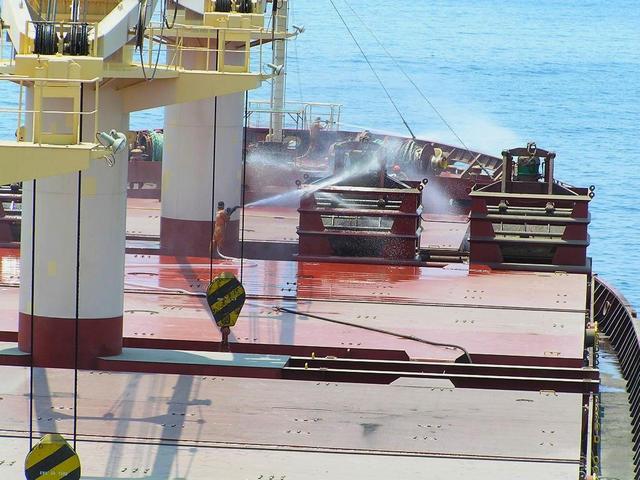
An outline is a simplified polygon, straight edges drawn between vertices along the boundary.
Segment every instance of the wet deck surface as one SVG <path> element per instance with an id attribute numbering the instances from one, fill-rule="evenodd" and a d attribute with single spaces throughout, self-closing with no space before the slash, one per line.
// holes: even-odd
<path id="1" fill-rule="evenodd" d="M 509 392 L 453 388 L 436 379 L 405 385 L 367 385 L 166 375 L 80 372 L 78 411 L 79 453 L 83 459 L 83 478 L 209 478 L 214 470 L 225 478 L 242 479 L 274 474 L 279 478 L 400 478 L 417 478 L 430 471 L 430 478 L 465 478 L 473 470 L 475 478 L 508 479 L 575 479 L 578 472 L 582 395 L 547 392 Z M 21 458 L 27 450 L 28 368 L 0 367 L 5 381 L 0 386 L 0 438 L 4 458 Z M 73 428 L 73 371 L 35 370 L 35 431 L 58 431 L 69 438 Z M 3 478 L 19 478 L 19 467 Z M 0 467 L 9 473 L 12 466 Z"/>
<path id="2" fill-rule="evenodd" d="M 582 395 L 544 391 L 493 390 L 456 388 L 442 379 L 406 379 L 386 385 L 184 375 L 94 372 L 79 372 L 78 450 L 83 460 L 83 479 L 210 479 L 212 470 L 225 479 L 370 479 L 407 478 L 463 479 L 472 471 L 475 478 L 572 480 L 579 477 Z M 164 361 L 224 365 L 230 361 L 248 368 L 278 367 L 291 352 L 329 350 L 346 357 L 412 359 L 452 362 L 462 354 L 459 350 L 397 337 L 394 333 L 464 346 L 474 356 L 488 362 L 559 366 L 582 365 L 586 275 L 514 272 L 472 274 L 460 263 L 446 268 L 252 260 L 219 260 L 210 265 L 208 259 L 132 254 L 126 256 L 124 332 L 125 342 L 170 342 L 172 351 L 124 350 L 121 362 Z M 23 460 L 28 447 L 29 378 L 27 367 L 0 366 L 0 461 L 0 478 L 21 478 Z M 260 355 L 211 354 L 220 338 L 202 295 L 211 277 L 228 270 L 242 278 L 249 297 L 230 338 L 232 352 L 249 347 Z M 73 371 L 35 369 L 35 433 L 58 431 L 70 438 L 73 422 Z M 19 251 L 0 249 L 0 342 L 0 350 L 14 354 L 18 312 Z M 444 223 L 440 246 L 450 236 Z M 205 345 L 195 355 L 188 346 Z M 279 305 L 298 313 L 273 310 Z M 392 334 L 375 332 L 371 328 L 388 330 Z"/>
<path id="3" fill-rule="evenodd" d="M 298 239 L 296 228 L 298 224 L 298 211 L 294 208 L 266 206 L 246 208 L 245 228 L 245 241 L 268 241 L 286 243 L 296 243 Z M 449 215 L 423 214 L 424 220 L 423 224 L 424 230 L 421 236 L 421 247 L 428 249 L 458 250 L 464 241 L 468 226 L 468 218 L 464 215 Z M 160 202 L 152 199 L 128 199 L 127 222 L 127 235 L 139 238 L 157 239 L 160 234 Z M 131 246 L 138 246 L 135 242 L 127 244 Z"/>
<path id="4" fill-rule="evenodd" d="M 456 343 L 486 361 L 555 366 L 581 366 L 582 360 L 586 276 L 577 274 L 515 273 L 470 274 L 463 264 L 451 268 L 307 263 L 246 260 L 241 270 L 239 261 L 218 260 L 210 269 L 208 259 L 126 255 L 124 334 L 126 338 L 137 338 L 219 342 L 220 333 L 213 323 L 203 295 L 212 276 L 228 270 L 242 278 L 249 297 L 231 337 L 231 342 L 264 346 L 264 353 L 289 354 L 294 347 L 366 350 L 373 356 L 444 361 L 453 361 L 462 354 L 459 350 L 435 346 L 369 330 L 375 328 L 443 343 Z M 19 263 L 16 250 L 1 251 L 4 260 L 0 277 L 0 331 L 5 341 L 17 328 Z M 274 311 L 280 305 L 298 313 Z M 350 325 L 334 324 L 330 320 L 339 320 Z M 305 314 L 322 317 L 328 320 L 313 318 Z"/>

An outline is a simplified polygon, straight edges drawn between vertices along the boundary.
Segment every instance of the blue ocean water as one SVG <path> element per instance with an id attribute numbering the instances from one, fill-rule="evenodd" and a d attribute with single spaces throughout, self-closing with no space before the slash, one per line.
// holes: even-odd
<path id="1" fill-rule="evenodd" d="M 640 306 L 640 105 L 640 4 L 635 0 L 585 1 L 525 0 L 436 0 L 413 2 L 354 0 L 333 0 L 417 136 L 458 144 L 455 137 L 394 66 L 357 17 L 346 6 L 347 1 L 404 68 L 468 146 L 497 156 L 502 149 L 532 141 L 557 153 L 556 177 L 578 186 L 596 185 L 596 196 L 590 207 L 592 214 L 590 255 L 596 272 L 616 285 L 636 307 Z M 405 133 L 403 125 L 335 11 L 331 0 L 295 0 L 293 4 L 293 24 L 305 25 L 306 31 L 289 45 L 288 96 L 293 100 L 338 102 L 344 104 L 344 123 Z"/>
<path id="2" fill-rule="evenodd" d="M 520 0 L 436 0 L 412 2 L 381 0 L 291 0 L 292 24 L 305 25 L 306 31 L 288 45 L 287 93 L 290 100 L 343 103 L 343 126 L 354 128 L 368 128 L 407 134 L 401 122 L 333 8 L 337 7 L 370 59 L 417 136 L 455 144 L 460 143 L 397 70 L 347 5 L 351 6 L 382 41 L 469 147 L 497 155 L 502 149 L 532 141 L 557 153 L 557 176 L 567 183 L 581 186 L 596 185 L 596 196 L 591 205 L 592 217 L 590 254 L 594 259 L 594 270 L 617 286 L 637 308 L 640 304 L 639 264 L 640 210 L 638 191 L 640 180 L 640 4 L 635 0 L 539 0 L 535 2 Z M 162 109 L 132 114 L 131 129 L 162 127 Z M 0 109 L 17 91 L 0 84 Z M 268 98 L 268 85 L 250 94 L 251 99 Z M 0 136 L 13 135 L 13 124 L 0 124 Z"/>

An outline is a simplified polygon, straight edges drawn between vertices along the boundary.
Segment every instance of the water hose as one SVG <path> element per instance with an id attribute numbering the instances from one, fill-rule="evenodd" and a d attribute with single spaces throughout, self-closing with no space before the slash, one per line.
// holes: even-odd
<path id="1" fill-rule="evenodd" d="M 285 312 L 297 315 L 305 316 L 319 320 L 362 329 L 409 340 L 434 346 L 450 349 L 456 349 L 462 351 L 469 363 L 473 363 L 469 352 L 462 346 L 455 344 L 436 342 L 424 339 L 416 336 L 403 334 L 391 331 L 349 322 L 329 318 L 321 316 L 298 311 L 284 307 L 274 305 L 273 310 L 277 312 Z"/>

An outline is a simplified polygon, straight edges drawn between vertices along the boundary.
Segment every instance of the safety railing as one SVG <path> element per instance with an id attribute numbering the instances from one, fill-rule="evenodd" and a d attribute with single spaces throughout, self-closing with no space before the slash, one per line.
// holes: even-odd
<path id="1" fill-rule="evenodd" d="M 13 66 L 15 62 L 15 51 L 13 45 L 10 41 L 7 41 L 8 35 L 8 26 L 4 24 L 4 23 L 0 17 L 0 65 L 5 66 Z"/>
<path id="2" fill-rule="evenodd" d="M 258 68 L 261 73 L 265 65 L 264 47 L 267 43 L 263 35 L 266 31 L 262 28 L 242 28 L 175 25 L 170 30 L 161 24 L 151 24 L 145 31 L 145 42 L 141 53 L 134 53 L 133 64 L 141 64 L 145 69 L 153 71 L 158 67 L 167 70 L 192 70 L 222 72 L 247 73 L 251 71 L 251 67 Z M 257 56 L 252 63 L 252 52 L 255 48 Z"/>
<path id="3" fill-rule="evenodd" d="M 314 124 L 318 125 L 322 130 L 335 131 L 340 129 L 341 104 L 304 102 L 295 102 L 291 101 L 285 102 L 285 109 L 276 109 L 271 106 L 271 102 L 267 100 L 257 100 L 249 102 L 249 106 L 247 111 L 249 126 L 256 128 L 269 128 L 273 115 L 281 115 L 283 118 L 283 125 L 285 129 L 296 130 L 308 130 Z"/>
<path id="4" fill-rule="evenodd" d="M 637 313 L 623 295 L 618 292 L 599 277 L 594 276 L 594 289 L 593 314 L 599 329 L 606 335 L 618 358 L 623 377 L 626 381 L 626 386 L 629 397 L 632 431 L 635 472 L 634 479 L 640 480 L 640 327 L 637 320 Z"/>
<path id="5" fill-rule="evenodd" d="M 80 124 L 85 117 L 92 117 L 92 121 L 82 123 L 85 128 L 84 133 L 90 133 L 86 129 L 93 127 L 92 138 L 98 133 L 98 109 L 83 109 L 80 104 L 80 86 L 84 84 L 93 86 L 94 105 L 98 105 L 99 97 L 99 79 L 81 80 L 54 80 L 46 78 L 32 78 L 12 76 L 0 77 L 0 80 L 10 81 L 18 84 L 19 90 L 16 108 L 0 108 L 0 116 L 15 115 L 15 122 L 14 139 L 18 142 L 28 142 L 39 144 L 71 145 L 80 143 Z M 27 103 L 26 86 L 33 86 L 32 99 L 28 107 Z M 85 87 L 83 95 L 85 99 L 89 97 L 91 90 Z M 54 97 L 48 95 L 52 87 L 56 89 Z M 60 86 L 69 87 L 64 93 Z"/>

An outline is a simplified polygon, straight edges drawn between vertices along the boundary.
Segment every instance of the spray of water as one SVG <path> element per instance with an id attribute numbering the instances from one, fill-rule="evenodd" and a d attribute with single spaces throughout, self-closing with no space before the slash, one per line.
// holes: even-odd
<path id="1" fill-rule="evenodd" d="M 449 196 L 440 187 L 436 181 L 431 181 L 423 191 L 422 200 L 424 206 L 427 211 L 435 213 L 447 213 L 451 208 Z"/>
<path id="2" fill-rule="evenodd" d="M 249 154 L 247 159 L 247 163 L 253 168 L 281 168 L 285 167 L 290 166 L 291 162 L 278 155 L 270 155 L 263 152 L 254 151 Z"/>
<path id="3" fill-rule="evenodd" d="M 302 197 L 327 187 L 335 185 L 346 180 L 363 174 L 379 167 L 379 159 L 378 155 L 372 155 L 369 161 L 355 164 L 348 167 L 338 174 L 326 178 L 311 184 L 286 192 L 259 200 L 247 204 L 246 208 L 269 205 L 270 206 L 293 206 L 297 205 Z"/>
<path id="4" fill-rule="evenodd" d="M 508 128 L 502 126 L 490 118 L 476 113 L 472 115 L 466 113 L 459 115 L 448 115 L 456 118 L 456 131 L 470 149 L 492 155 L 497 155 L 506 148 L 510 148 L 524 143 L 523 139 L 515 132 Z M 417 137 L 446 144 L 459 145 L 460 141 L 448 130 L 442 129 L 440 130 L 429 130 L 422 133 Z"/>
<path id="5" fill-rule="evenodd" d="M 366 126 L 355 124 L 345 123 L 341 121 L 340 124 L 342 126 L 352 128 L 357 130 L 362 131 L 366 130 L 374 134 L 384 135 L 388 135 L 403 138 L 401 137 L 406 137 L 406 133 L 375 128 L 370 126 Z"/>

